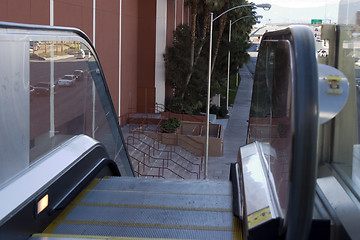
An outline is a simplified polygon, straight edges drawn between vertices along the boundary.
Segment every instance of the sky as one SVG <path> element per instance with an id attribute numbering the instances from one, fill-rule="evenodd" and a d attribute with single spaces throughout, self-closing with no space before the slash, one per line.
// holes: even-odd
<path id="1" fill-rule="evenodd" d="M 265 11 L 261 9 L 257 9 L 257 13 L 265 18 L 261 21 L 265 23 L 307 23 L 311 21 L 311 19 L 329 19 L 331 23 L 336 23 L 338 20 L 338 12 L 339 0 L 253 0 L 248 2 L 253 2 L 256 4 L 265 3 L 269 3 L 273 6 L 269 11 Z"/>
<path id="2" fill-rule="evenodd" d="M 270 4 L 284 7 L 297 8 L 303 8 L 316 7 L 323 6 L 327 4 L 338 4 L 339 2 L 339 0 L 253 0 L 251 1 L 257 4 L 264 3 L 270 3 Z"/>

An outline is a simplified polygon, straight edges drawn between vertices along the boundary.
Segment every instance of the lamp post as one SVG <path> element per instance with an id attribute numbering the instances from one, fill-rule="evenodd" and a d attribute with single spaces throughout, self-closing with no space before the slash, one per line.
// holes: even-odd
<path id="1" fill-rule="evenodd" d="M 205 149 L 205 160 L 204 179 L 208 178 L 207 177 L 208 163 L 209 141 L 209 124 L 210 116 L 209 118 L 210 106 L 210 95 L 211 77 L 212 47 L 212 38 L 213 26 L 213 22 L 226 13 L 238 8 L 245 7 L 253 7 L 262 8 L 265 10 L 269 10 L 271 7 L 271 5 L 266 3 L 264 4 L 253 4 L 239 5 L 231 8 L 225 11 L 219 15 L 215 18 L 213 16 L 213 12 L 210 13 L 210 35 L 209 52 L 209 56 L 208 77 L 208 83 L 207 100 L 206 121 L 206 128 Z"/>
<path id="2" fill-rule="evenodd" d="M 226 100 L 227 98 L 226 108 L 228 111 L 229 103 L 229 91 L 230 73 L 230 48 L 228 51 L 228 61 L 227 78 L 227 95 Z M 253 17 L 253 15 L 247 15 L 249 16 L 244 16 L 239 18 L 233 22 L 230 19 L 229 24 L 229 40 L 228 38 L 229 44 L 231 41 L 231 33 L 232 25 L 239 21 L 240 20 L 251 17 Z M 256 19 L 261 18 L 263 18 L 264 17 L 260 15 L 256 15 L 255 17 Z"/>

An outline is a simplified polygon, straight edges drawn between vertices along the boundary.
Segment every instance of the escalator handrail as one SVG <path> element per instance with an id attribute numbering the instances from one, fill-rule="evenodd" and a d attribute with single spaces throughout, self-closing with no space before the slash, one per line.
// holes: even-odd
<path id="1" fill-rule="evenodd" d="M 247 239 L 248 233 L 248 228 L 246 207 L 245 192 L 243 173 L 242 169 L 242 165 L 238 163 L 231 163 L 230 170 L 230 180 L 232 184 L 233 199 L 232 200 L 233 211 L 233 215 L 239 219 L 241 226 L 242 231 L 241 233 L 242 239 Z M 240 152 L 239 150 L 239 155 L 241 155 Z"/>
<path id="2" fill-rule="evenodd" d="M 109 159 L 103 159 L 97 163 L 86 175 L 84 175 L 80 181 L 76 183 L 66 195 L 64 195 L 62 199 L 56 203 L 52 209 L 50 210 L 49 214 L 53 214 L 57 211 L 61 211 L 62 210 L 78 195 L 79 191 L 80 191 L 93 180 L 100 171 L 106 167 L 109 167 L 112 173 L 112 176 L 120 176 L 120 173 L 115 162 L 113 160 Z"/>
<path id="3" fill-rule="evenodd" d="M 34 194 L 41 192 L 50 184 L 62 175 L 66 170 L 71 168 L 79 161 L 84 153 L 85 152 L 99 144 L 96 140 L 84 135 L 79 135 L 73 137 L 40 159 L 36 164 L 20 175 L 12 179 L 1 188 L 0 197 L 2 200 L 2 208 L 0 208 L 0 226 L 9 219 L 13 215 L 15 210 L 34 197 Z"/>
<path id="4" fill-rule="evenodd" d="M 292 84 L 293 88 L 292 100 L 293 104 L 292 113 L 293 125 L 292 142 L 293 140 L 292 160 L 289 179 L 291 188 L 289 189 L 288 204 L 285 217 L 286 235 L 286 239 L 304 239 L 310 232 L 315 193 L 317 163 L 316 165 L 317 142 L 319 121 L 318 84 L 318 66 L 315 54 L 315 40 L 312 32 L 309 27 L 301 26 L 293 26 L 286 29 L 274 32 L 267 33 L 263 36 L 263 40 L 289 40 L 292 46 L 293 76 L 293 80 Z"/>

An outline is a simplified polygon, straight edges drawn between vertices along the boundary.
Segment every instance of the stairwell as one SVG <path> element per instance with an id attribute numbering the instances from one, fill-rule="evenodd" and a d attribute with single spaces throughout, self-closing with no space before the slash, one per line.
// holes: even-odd
<path id="1" fill-rule="evenodd" d="M 167 178 L 194 179 L 200 179 L 202 174 L 202 158 L 198 157 L 182 148 L 178 146 L 162 144 L 156 139 L 150 137 L 143 131 L 149 131 L 153 132 L 157 129 L 156 125 L 147 124 L 145 127 L 144 125 L 135 127 L 130 125 L 123 127 L 123 133 L 126 143 L 129 155 L 131 159 L 133 168 L 138 177 Z"/>

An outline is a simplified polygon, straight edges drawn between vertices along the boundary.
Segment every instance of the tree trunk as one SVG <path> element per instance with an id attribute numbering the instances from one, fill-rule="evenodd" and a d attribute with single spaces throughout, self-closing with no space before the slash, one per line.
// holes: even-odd
<path id="1" fill-rule="evenodd" d="M 191 41 L 190 58 L 190 62 L 189 71 L 185 79 L 185 85 L 183 90 L 180 95 L 181 98 L 183 99 L 185 95 L 186 89 L 190 81 L 192 75 L 194 63 L 195 44 L 196 34 L 196 22 L 197 14 L 198 8 L 197 10 L 198 0 L 192 0 L 191 3 Z"/>
<path id="2" fill-rule="evenodd" d="M 206 36 L 209 29 L 210 23 L 210 11 L 208 7 L 204 1 L 203 3 L 203 7 L 204 11 L 203 16 L 204 14 L 203 22 L 204 26 L 201 33 L 200 41 L 200 45 L 196 55 L 194 64 L 196 65 L 197 62 L 199 58 L 203 47 L 205 43 Z"/>
<path id="3" fill-rule="evenodd" d="M 218 54 L 221 41 L 222 36 L 225 28 L 227 18 L 225 13 L 225 15 L 221 16 L 219 20 L 220 21 L 219 26 L 219 32 L 215 48 L 212 62 L 211 71 L 212 72 L 213 72 L 216 60 Z"/>
<path id="4" fill-rule="evenodd" d="M 205 43 L 206 36 L 209 28 L 210 22 L 210 11 L 206 3 L 203 0 L 203 7 L 204 11 L 203 18 L 203 23 L 204 25 L 201 32 L 200 41 L 200 45 L 195 55 L 195 43 L 196 37 L 195 39 L 196 27 L 196 21 L 197 13 L 195 17 L 194 18 L 192 14 L 192 36 L 191 34 L 192 40 L 191 51 L 190 62 L 191 60 L 190 70 L 187 76 L 186 76 L 184 89 L 180 96 L 183 99 L 187 88 L 190 82 L 192 75 L 193 71 L 193 67 L 197 62 L 200 56 L 202 50 Z M 195 10 L 197 11 L 197 4 Z M 193 7 L 192 10 L 193 12 Z"/>

